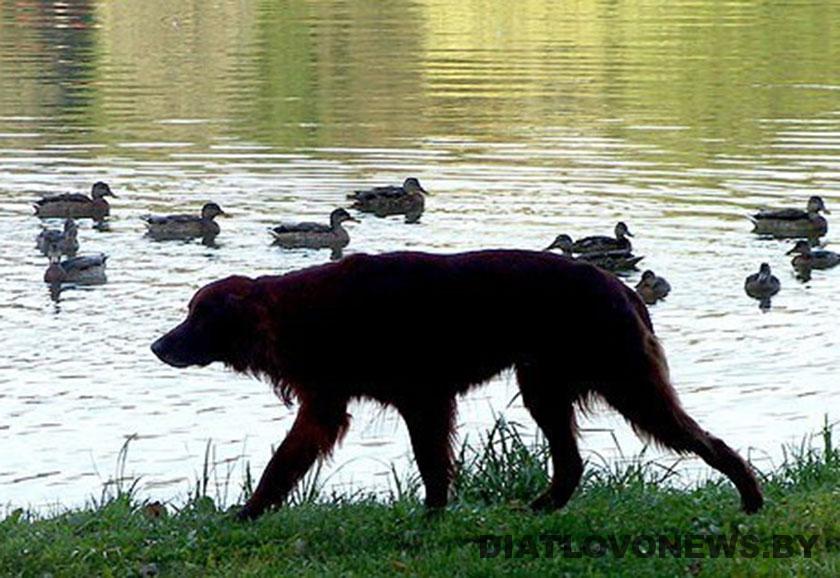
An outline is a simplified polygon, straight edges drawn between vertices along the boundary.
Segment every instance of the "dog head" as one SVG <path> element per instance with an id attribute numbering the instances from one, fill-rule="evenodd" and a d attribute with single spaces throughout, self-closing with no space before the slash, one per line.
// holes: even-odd
<path id="1" fill-rule="evenodd" d="M 233 276 L 209 284 L 200 289 L 190 301 L 187 317 L 184 321 L 154 342 L 150 348 L 160 360 L 174 367 L 205 366 L 216 361 L 235 365 L 246 345 L 251 341 L 258 322 L 256 318 L 256 306 L 251 298 L 255 282 L 248 277 Z"/>

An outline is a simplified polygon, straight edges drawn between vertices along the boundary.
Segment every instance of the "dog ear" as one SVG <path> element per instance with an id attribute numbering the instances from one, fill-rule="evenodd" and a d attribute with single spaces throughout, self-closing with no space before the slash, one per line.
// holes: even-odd
<path id="1" fill-rule="evenodd" d="M 240 314 L 245 312 L 251 304 L 251 295 L 253 291 L 253 280 L 246 277 L 236 276 L 232 276 L 223 281 L 226 285 L 224 300 L 222 301 L 225 311 L 230 314 Z"/>
<path id="2" fill-rule="evenodd" d="M 247 294 L 227 294 L 223 300 L 225 312 L 229 315 L 234 315 L 238 316 L 243 314 L 249 309 L 249 302 Z"/>

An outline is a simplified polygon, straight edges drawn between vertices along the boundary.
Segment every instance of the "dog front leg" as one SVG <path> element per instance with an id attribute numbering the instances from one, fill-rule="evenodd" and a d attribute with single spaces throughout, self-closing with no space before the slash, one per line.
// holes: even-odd
<path id="1" fill-rule="evenodd" d="M 256 489 L 243 508 L 238 514 L 238 519 L 253 519 L 259 516 L 270 506 L 280 506 L 294 486 L 306 473 L 317 459 L 328 456 L 335 444 L 343 435 L 349 423 L 349 417 L 346 413 L 346 402 L 337 403 L 333 400 L 325 403 L 310 398 L 302 402 L 293 426 L 267 465 Z"/>

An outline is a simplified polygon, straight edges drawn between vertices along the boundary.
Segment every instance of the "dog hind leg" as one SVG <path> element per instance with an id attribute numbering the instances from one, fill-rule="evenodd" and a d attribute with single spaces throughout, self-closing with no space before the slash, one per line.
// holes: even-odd
<path id="1" fill-rule="evenodd" d="M 562 508 L 568 501 L 579 484 L 583 471 L 583 464 L 577 445 L 577 428 L 571 392 L 557 387 L 555 381 L 532 365 L 518 365 L 516 373 L 524 403 L 549 443 L 554 471 L 550 487 L 531 504 L 534 510 L 546 510 Z"/>

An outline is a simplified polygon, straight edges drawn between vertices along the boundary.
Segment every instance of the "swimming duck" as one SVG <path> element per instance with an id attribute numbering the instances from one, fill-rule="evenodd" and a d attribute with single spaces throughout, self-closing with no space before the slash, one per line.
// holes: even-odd
<path id="1" fill-rule="evenodd" d="M 274 244 L 287 248 L 329 248 L 337 251 L 342 249 L 348 245 L 350 240 L 348 233 L 341 224 L 347 221 L 359 222 L 354 218 L 343 208 L 337 208 L 330 215 L 330 225 L 308 222 L 292 224 L 281 224 L 269 230 L 274 238 Z"/>
<path id="2" fill-rule="evenodd" d="M 657 276 L 652 270 L 646 270 L 642 275 L 641 279 L 635 288 L 638 293 L 646 304 L 651 305 L 655 304 L 659 300 L 665 298 L 669 293 L 671 289 L 670 284 L 664 278 Z"/>
<path id="3" fill-rule="evenodd" d="M 372 213 L 379 217 L 384 217 L 397 214 L 405 214 L 405 223 L 417 223 L 423 213 L 425 201 L 424 196 L 428 194 L 416 178 L 411 177 L 404 180 L 403 186 L 391 186 L 377 187 L 368 190 L 356 191 L 347 197 L 355 202 L 350 207 L 366 213 Z"/>
<path id="4" fill-rule="evenodd" d="M 105 269 L 107 256 L 103 254 L 88 255 L 75 257 L 60 261 L 60 255 L 53 252 L 50 256 L 50 263 L 44 275 L 44 282 L 52 284 L 70 283 L 91 284 L 99 284 L 106 282 Z"/>
<path id="5" fill-rule="evenodd" d="M 618 222 L 614 229 L 615 237 L 601 236 L 591 236 L 580 239 L 572 244 L 572 253 L 601 253 L 609 251 L 624 251 L 631 252 L 632 246 L 628 238 L 633 236 L 624 222 Z"/>
<path id="6" fill-rule="evenodd" d="M 746 279 L 744 288 L 747 294 L 755 299 L 764 300 L 768 299 L 779 292 L 781 285 L 779 279 L 771 274 L 771 269 L 768 263 L 761 263 L 758 273 L 751 274 Z"/>
<path id="7" fill-rule="evenodd" d="M 587 253 L 581 254 L 575 257 L 572 250 L 573 242 L 570 236 L 566 234 L 560 234 L 555 239 L 545 250 L 560 249 L 563 255 L 574 259 L 580 261 L 592 264 L 608 271 L 614 272 L 634 270 L 636 266 L 644 257 L 642 256 L 634 256 L 630 250 L 620 250 L 608 251 L 597 253 Z"/>
<path id="8" fill-rule="evenodd" d="M 42 218 L 59 217 L 88 218 L 100 220 L 109 215 L 110 208 L 106 196 L 116 197 L 105 182 L 97 182 L 92 186 L 91 197 L 77 193 L 67 193 L 43 198 L 35 203 L 35 215 Z"/>
<path id="9" fill-rule="evenodd" d="M 830 214 L 820 196 L 813 196 L 809 199 L 805 210 L 795 209 L 767 209 L 760 211 L 751 217 L 754 227 L 753 233 L 764 234 L 785 238 L 796 237 L 819 237 L 827 234 L 828 224 L 825 218 L 819 214 L 821 211 Z"/>
<path id="10" fill-rule="evenodd" d="M 52 252 L 57 252 L 62 255 L 73 256 L 78 251 L 79 245 L 77 237 L 78 229 L 74 219 L 67 218 L 64 222 L 63 230 L 45 228 L 41 231 L 36 240 L 36 246 L 44 255 L 48 255 Z"/>
<path id="11" fill-rule="evenodd" d="M 149 215 L 143 217 L 148 229 L 148 235 L 157 240 L 163 240 L 196 238 L 213 239 L 220 231 L 220 226 L 213 220 L 218 216 L 223 216 L 227 215 L 218 204 L 211 202 L 205 204 L 202 208 L 200 215 L 179 214 L 162 216 L 158 215 Z"/>
<path id="12" fill-rule="evenodd" d="M 801 240 L 796 242 L 795 246 L 785 254 L 797 254 L 792 260 L 793 267 L 799 269 L 828 269 L 840 264 L 840 254 L 826 250 L 813 250 L 807 240 Z"/>

